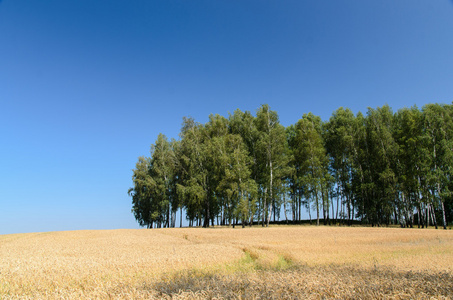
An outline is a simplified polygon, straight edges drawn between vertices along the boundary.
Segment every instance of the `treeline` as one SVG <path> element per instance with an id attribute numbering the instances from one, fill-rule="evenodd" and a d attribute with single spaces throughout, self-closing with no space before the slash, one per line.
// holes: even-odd
<path id="1" fill-rule="evenodd" d="M 429 104 L 420 109 L 416 107 L 402 109 L 394 113 L 388 105 L 355 115 L 348 109 L 338 108 L 326 123 L 312 113 L 304 114 L 296 124 L 285 127 L 280 124 L 278 114 L 267 105 L 262 105 L 255 115 L 237 110 L 227 118 L 212 114 L 206 124 L 201 124 L 190 118 L 183 118 L 179 140 L 169 140 L 161 133 L 151 148 L 150 157 L 140 157 L 133 172 L 133 186 L 128 192 L 132 199 L 132 211 L 140 225 L 148 227 L 175 227 L 177 209 L 186 217 L 190 226 L 231 225 L 240 224 L 244 226 L 259 222 L 263 226 L 280 219 L 282 211 L 286 221 L 300 222 L 303 211 L 316 213 L 316 224 L 336 222 L 347 224 L 359 221 L 363 224 L 380 225 L 399 224 L 403 227 L 446 226 L 453 218 L 453 184 L 451 180 L 453 163 L 453 105 Z"/>

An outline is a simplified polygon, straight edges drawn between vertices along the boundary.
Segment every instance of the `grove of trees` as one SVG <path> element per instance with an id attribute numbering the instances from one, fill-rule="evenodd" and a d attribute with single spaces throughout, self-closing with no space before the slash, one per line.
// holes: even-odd
<path id="1" fill-rule="evenodd" d="M 128 192 L 132 199 L 132 211 L 139 224 L 148 228 L 175 227 L 177 211 L 180 210 L 181 225 L 183 214 L 191 226 L 234 225 L 251 226 L 255 223 L 266 226 L 284 216 L 286 222 L 300 222 L 305 210 L 317 224 L 350 224 L 358 222 L 375 226 L 395 224 L 405 227 L 447 226 L 453 219 L 453 105 L 429 104 L 420 109 L 414 107 L 401 109 L 394 113 L 389 106 L 368 109 L 366 116 L 359 112 L 356 116 L 349 109 L 338 108 L 326 123 L 312 113 L 304 114 L 298 122 L 285 128 L 280 122 L 278 114 L 267 105 L 262 105 L 253 116 L 249 111 L 237 110 L 227 118 L 219 115 L 210 115 L 207 124 L 200 124 L 192 118 L 183 118 L 180 139 L 169 141 L 165 135 L 159 134 L 151 149 L 150 157 L 139 157 L 132 176 L 133 186 Z"/>

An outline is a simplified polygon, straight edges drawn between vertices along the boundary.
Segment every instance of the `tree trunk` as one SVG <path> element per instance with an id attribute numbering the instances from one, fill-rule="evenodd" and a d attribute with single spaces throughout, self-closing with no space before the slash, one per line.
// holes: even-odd
<path id="1" fill-rule="evenodd" d="M 205 218 L 203 226 L 204 227 L 206 228 L 209 227 L 210 215 L 210 208 L 209 193 L 207 193 L 208 195 L 206 197 L 206 205 L 205 214 Z"/>
<path id="2" fill-rule="evenodd" d="M 331 203 L 332 205 L 332 220 L 335 216 L 335 210 L 334 203 L 333 198 Z M 336 219 L 333 221 L 334 225 L 336 225 Z M 338 200 L 338 195 L 337 198 Z"/>
<path id="3" fill-rule="evenodd" d="M 272 206 L 273 216 L 273 220 L 275 224 L 276 221 L 276 214 L 275 212 L 277 211 L 275 203 L 275 201 L 274 200 Z M 278 219 L 279 221 L 279 218 Z"/>
<path id="4" fill-rule="evenodd" d="M 302 220 L 302 191 L 303 190 L 299 189 L 299 208 L 298 219 L 299 221 Z"/>
<path id="5" fill-rule="evenodd" d="M 426 213 L 425 212 L 426 216 L 426 228 L 428 228 L 430 224 L 430 206 L 429 203 L 425 209 Z"/>
<path id="6" fill-rule="evenodd" d="M 266 227 L 270 226 L 269 225 L 269 223 L 272 212 L 273 204 L 272 206 L 273 198 L 273 172 L 272 165 L 272 161 L 271 158 L 269 162 L 270 168 L 270 188 L 269 192 L 270 196 L 269 202 L 270 210 L 267 218 L 267 222 Z M 266 211 L 268 210 L 266 207 Z"/>
<path id="7" fill-rule="evenodd" d="M 292 219 L 293 223 L 295 223 L 297 219 L 297 212 L 298 208 L 297 195 L 295 194 L 291 197 L 293 197 L 293 207 L 294 209 L 292 213 L 293 214 Z"/>
<path id="8" fill-rule="evenodd" d="M 286 224 L 288 224 L 288 220 L 286 207 L 287 205 L 286 200 L 286 196 L 284 196 L 284 210 L 285 220 Z"/>
<path id="9" fill-rule="evenodd" d="M 316 204 L 317 220 L 316 225 L 319 226 L 319 203 L 318 194 L 315 188 L 315 198 Z"/>
<path id="10" fill-rule="evenodd" d="M 269 227 L 269 224 L 271 216 L 273 212 L 273 206 L 271 205 L 269 205 L 269 209 L 266 209 L 267 212 L 268 210 L 268 215 L 267 220 L 266 227 Z"/>
<path id="11" fill-rule="evenodd" d="M 180 226 L 182 229 L 182 218 L 183 210 L 181 206 L 180 213 Z"/>
<path id="12" fill-rule="evenodd" d="M 435 229 L 438 229 L 437 223 L 436 216 L 435 212 L 432 206 L 430 206 L 431 210 L 431 220 L 433 224 L 435 227 Z"/>
<path id="13" fill-rule="evenodd" d="M 262 216 L 262 227 L 264 227 L 266 222 L 267 205 L 267 196 L 266 198 L 267 193 L 267 189 L 265 187 L 264 191 L 263 196 L 262 200 L 263 198 Z"/>
<path id="14" fill-rule="evenodd" d="M 445 212 L 444 203 L 445 202 L 441 201 L 441 205 L 443 220 L 443 229 L 445 230 L 447 229 L 446 216 Z"/>
<path id="15" fill-rule="evenodd" d="M 418 228 L 422 227 L 421 226 L 420 222 L 421 224 L 420 219 L 421 219 L 420 216 L 420 208 L 418 208 L 418 212 L 417 217 L 418 215 L 418 221 L 417 219 L 418 223 Z"/>

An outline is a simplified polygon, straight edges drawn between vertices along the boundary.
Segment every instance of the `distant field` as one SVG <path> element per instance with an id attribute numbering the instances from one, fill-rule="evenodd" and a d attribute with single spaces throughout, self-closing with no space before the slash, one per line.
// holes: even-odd
<path id="1" fill-rule="evenodd" d="M 192 299 L 219 298 L 254 299 L 283 298 L 292 299 L 349 298 L 430 299 L 453 299 L 453 231 L 448 230 L 344 227 L 279 226 L 267 228 L 198 228 L 138 230 L 80 231 L 0 235 L 0 299 L 16 298 L 39 299 L 45 298 L 138 299 L 143 298 Z"/>

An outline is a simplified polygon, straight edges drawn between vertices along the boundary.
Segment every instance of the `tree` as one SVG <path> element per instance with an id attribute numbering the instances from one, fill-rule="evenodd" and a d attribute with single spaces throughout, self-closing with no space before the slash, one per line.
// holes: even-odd
<path id="1" fill-rule="evenodd" d="M 302 192 L 300 184 L 301 173 L 301 169 L 300 162 L 295 159 L 295 152 L 297 147 L 296 136 L 296 127 L 293 125 L 291 125 L 286 128 L 286 135 L 288 147 L 288 173 L 287 180 L 289 187 L 289 193 L 291 206 L 292 216 L 292 220 L 295 222 L 301 219 L 301 210 Z"/>
<path id="2" fill-rule="evenodd" d="M 246 146 L 243 142 L 241 136 L 233 134 L 228 134 L 220 141 L 224 144 L 217 147 L 221 153 L 219 155 L 222 159 L 223 164 L 219 162 L 219 165 L 223 165 L 223 173 L 217 190 L 224 195 L 227 200 L 227 214 L 230 225 L 235 223 L 230 221 L 234 218 L 241 221 L 243 228 L 246 222 L 251 225 L 253 222 L 253 216 L 255 212 L 255 202 L 257 191 L 256 182 L 250 178 L 251 173 L 250 168 L 252 158 L 248 154 Z"/>
<path id="3" fill-rule="evenodd" d="M 169 143 L 165 135 L 159 134 L 155 144 L 151 145 L 151 161 L 149 173 L 154 182 L 154 185 L 152 190 L 153 198 L 159 208 L 159 211 L 153 212 L 155 220 L 165 227 L 174 226 L 174 222 L 177 206 L 176 199 L 177 197 L 175 188 L 173 183 L 176 169 L 177 161 L 172 143 Z"/>
<path id="4" fill-rule="evenodd" d="M 259 133 L 259 138 L 257 142 L 258 163 L 261 167 L 258 177 L 258 182 L 261 186 L 263 215 L 263 226 L 266 218 L 266 226 L 268 226 L 273 210 L 279 203 L 277 199 L 283 179 L 288 171 L 287 165 L 288 159 L 286 152 L 287 143 L 286 139 L 285 128 L 280 124 L 278 115 L 275 111 L 271 111 L 269 105 L 263 105 L 258 109 L 255 121 L 256 127 Z"/>
<path id="5" fill-rule="evenodd" d="M 255 213 L 258 213 L 258 221 L 260 213 L 262 210 L 261 205 L 261 201 L 258 201 L 258 207 L 256 207 L 256 202 L 259 192 L 258 182 L 262 175 L 263 169 L 259 161 L 258 142 L 260 138 L 260 133 L 257 128 L 255 118 L 249 111 L 242 112 L 242 111 L 238 109 L 234 111 L 234 113 L 229 115 L 229 121 L 230 133 L 241 136 L 242 140 L 248 151 L 249 161 L 250 179 L 253 180 L 254 184 L 252 184 L 255 194 L 253 199 L 253 203 L 249 203 L 250 211 L 250 224 L 252 224 Z"/>
<path id="6" fill-rule="evenodd" d="M 345 200 L 346 208 L 347 206 L 348 222 L 350 225 L 351 223 L 353 216 L 353 191 L 352 186 L 354 166 L 354 155 L 357 150 L 356 147 L 356 137 L 354 133 L 356 122 L 353 113 L 348 109 L 344 109 L 341 107 L 335 111 L 329 121 L 325 126 L 326 130 L 326 149 L 331 159 L 331 170 L 337 186 L 337 213 L 338 215 L 339 206 L 338 201 L 340 198 Z"/>
<path id="7" fill-rule="evenodd" d="M 423 115 L 421 111 L 416 107 L 400 109 L 395 116 L 395 123 L 394 136 L 398 146 L 398 153 L 396 173 L 398 180 L 399 199 L 396 206 L 400 221 L 401 226 L 413 226 L 413 217 L 414 209 L 418 206 L 420 214 L 420 208 L 423 203 L 429 205 L 429 188 L 426 175 L 429 173 L 430 159 L 428 152 L 427 136 L 424 132 Z"/>
<path id="8" fill-rule="evenodd" d="M 151 145 L 150 158 L 140 157 L 133 172 L 133 186 L 128 192 L 132 199 L 132 212 L 141 226 L 154 227 L 174 227 L 177 208 L 184 209 L 190 226 L 194 225 L 207 227 L 214 223 L 234 225 L 240 223 L 244 226 L 256 220 L 269 227 L 270 218 L 278 219 L 283 205 L 286 221 L 290 211 L 294 221 L 301 220 L 301 209 L 304 205 L 308 210 L 311 224 L 311 209 L 316 210 L 317 226 L 322 212 L 325 225 L 334 217 L 350 224 L 355 219 L 374 225 L 397 223 L 404 227 L 412 227 L 416 219 L 419 227 L 435 225 L 442 219 L 443 229 L 453 217 L 453 105 L 428 104 L 421 110 L 415 107 L 400 109 L 395 115 L 388 105 L 376 109 L 368 108 L 366 118 L 359 112 L 355 117 L 349 109 L 340 108 L 334 112 L 327 123 L 311 113 L 304 114 L 298 122 L 285 128 L 280 124 L 278 114 L 267 105 L 261 105 L 254 117 L 250 112 L 237 110 L 227 118 L 219 115 L 210 115 L 207 124 L 201 124 L 190 118 L 184 118 L 179 139 L 169 142 L 165 135 L 159 134 L 155 143 Z M 336 197 L 336 210 L 332 200 Z"/>
<path id="9" fill-rule="evenodd" d="M 185 204 L 187 216 L 191 225 L 194 220 L 199 226 L 201 221 L 204 217 L 204 226 L 208 225 L 209 218 L 208 179 L 208 162 L 205 153 L 206 151 L 204 143 L 205 135 L 203 125 L 194 121 L 192 118 L 184 118 L 181 133 L 181 147 L 180 151 L 181 176 L 181 180 L 177 187 L 179 196 L 185 199 Z"/>
<path id="10" fill-rule="evenodd" d="M 394 121 L 393 113 L 387 104 L 381 108 L 374 109 L 369 108 L 366 120 L 367 140 L 369 170 L 371 174 L 371 184 L 374 188 L 371 190 L 372 198 L 367 198 L 367 202 L 363 206 L 365 210 L 366 217 L 374 224 L 378 225 L 382 223 L 389 224 L 393 210 L 397 192 L 396 188 L 397 180 L 395 172 L 398 148 L 392 134 Z"/>
<path id="11" fill-rule="evenodd" d="M 323 184 L 326 184 L 328 161 L 328 159 L 321 134 L 321 121 L 320 117 L 315 116 L 311 113 L 302 115 L 304 116 L 296 123 L 296 148 L 294 152 L 295 159 L 301 167 L 302 179 L 301 177 L 302 184 L 306 187 L 305 191 L 308 197 L 314 198 L 314 204 L 317 214 L 317 225 L 319 225 L 319 220 L 321 200 L 323 199 Z"/>
<path id="12" fill-rule="evenodd" d="M 453 127 L 452 112 L 453 110 L 451 106 L 435 104 L 430 104 L 423 107 L 423 111 L 425 122 L 425 127 L 426 133 L 429 138 L 429 142 L 428 146 L 432 159 L 431 170 L 428 181 L 430 182 L 432 198 L 438 206 L 440 206 L 442 213 L 443 228 L 446 229 L 445 199 L 450 197 L 452 193 L 449 188 L 452 177 L 453 167 L 453 146 L 452 133 Z"/>
<path id="13" fill-rule="evenodd" d="M 152 197 L 151 195 L 152 189 L 155 184 L 151 177 L 149 173 L 150 162 L 148 158 L 141 156 L 136 164 L 136 168 L 133 171 L 132 179 L 134 186 L 128 190 L 128 194 L 132 197 L 132 211 L 136 219 L 141 226 L 146 226 L 147 228 L 151 228 L 153 222 L 151 217 L 153 209 Z"/>

